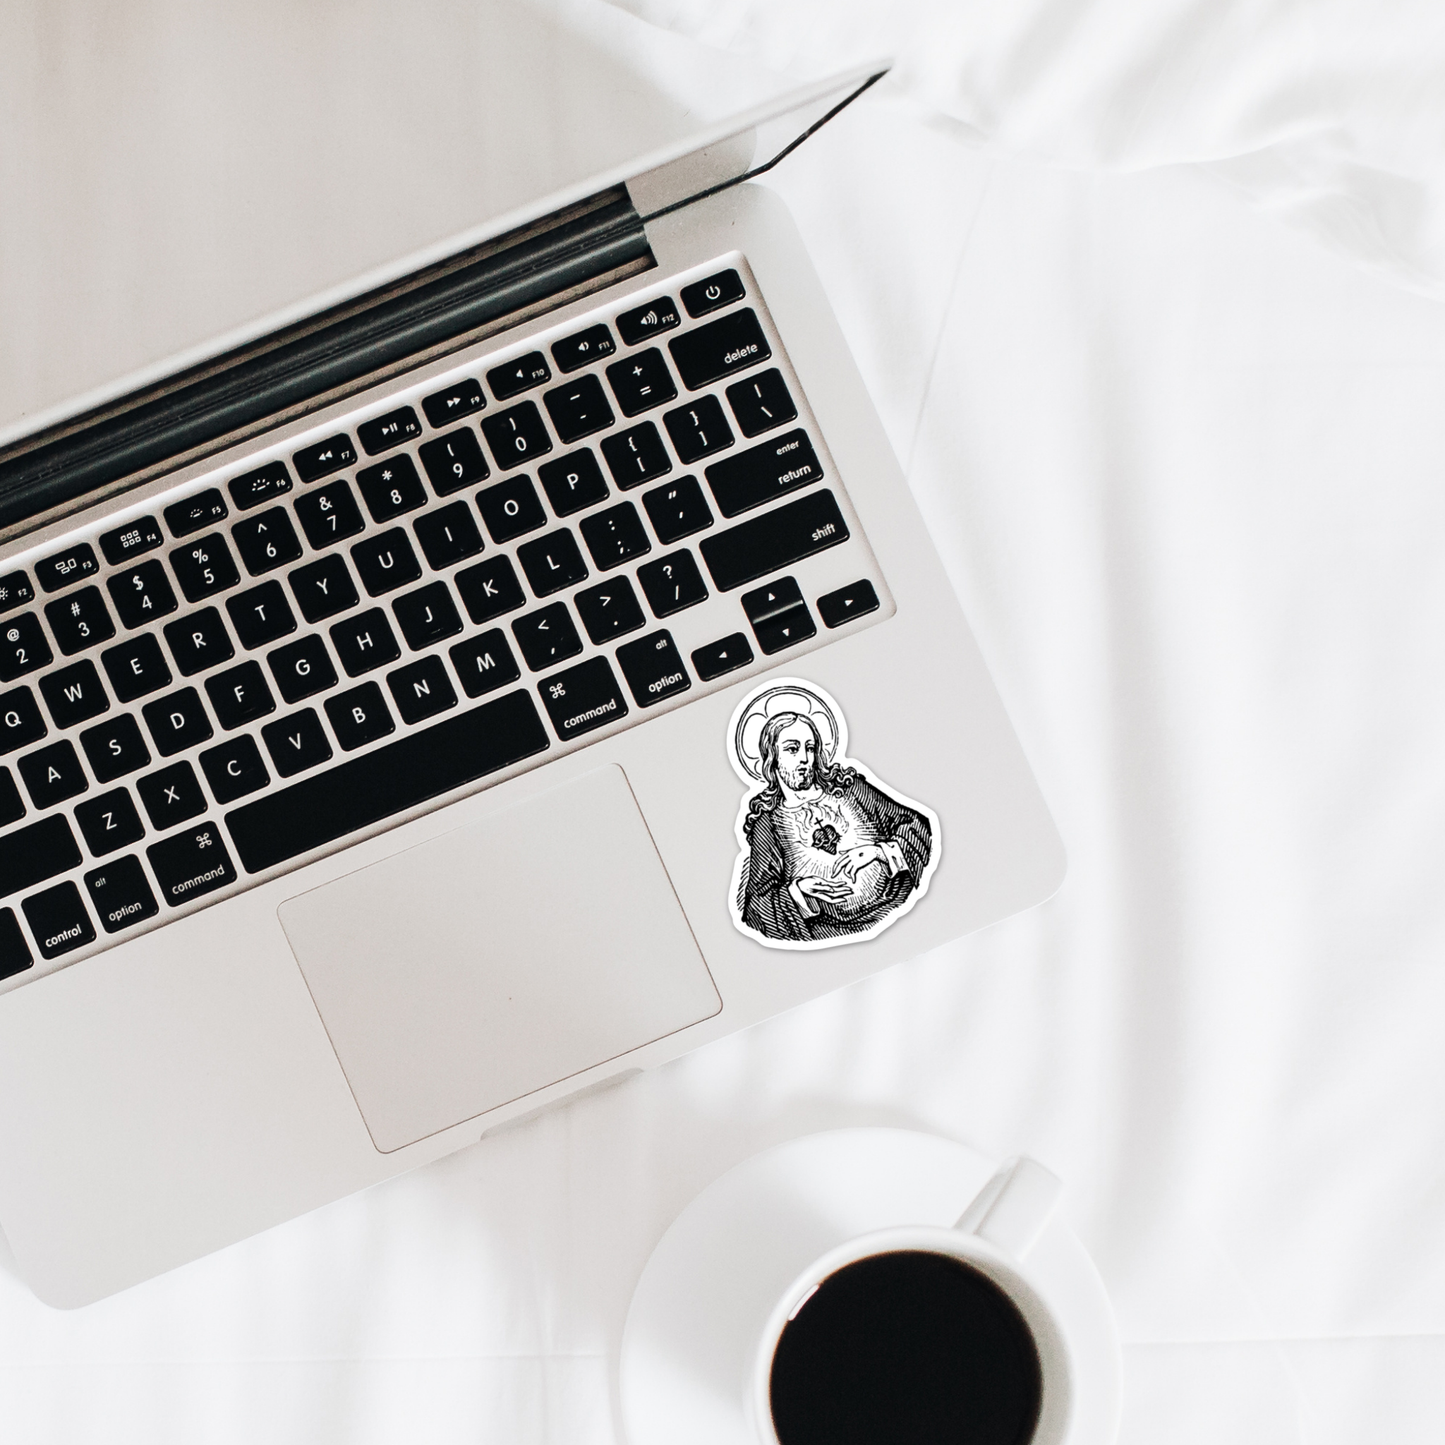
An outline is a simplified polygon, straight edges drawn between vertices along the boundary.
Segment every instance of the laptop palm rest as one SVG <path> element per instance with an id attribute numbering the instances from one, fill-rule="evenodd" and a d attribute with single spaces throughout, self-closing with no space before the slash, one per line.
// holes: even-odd
<path id="1" fill-rule="evenodd" d="M 718 1013 L 722 1004 L 621 768 L 611 764 L 280 904 L 278 915 L 376 1148 L 387 1153 L 591 1068 Z"/>

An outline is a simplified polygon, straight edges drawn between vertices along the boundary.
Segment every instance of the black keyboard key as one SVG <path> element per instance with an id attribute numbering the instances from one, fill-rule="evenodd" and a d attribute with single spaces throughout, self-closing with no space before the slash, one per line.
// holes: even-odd
<path id="1" fill-rule="evenodd" d="M 138 841 L 144 834 L 144 826 L 128 791 L 124 788 L 119 788 L 81 803 L 75 809 L 76 821 L 92 856 L 101 857 Z"/>
<path id="2" fill-rule="evenodd" d="M 434 570 L 440 571 L 484 550 L 484 544 L 477 524 L 466 502 L 457 502 L 426 514 L 413 523 L 413 529 L 429 565 Z"/>
<path id="3" fill-rule="evenodd" d="M 591 449 L 583 448 L 538 467 L 538 475 L 554 512 L 559 517 L 564 517 L 596 504 L 607 497 L 609 489 Z"/>
<path id="4" fill-rule="evenodd" d="M 744 437 L 752 437 L 795 419 L 797 411 L 780 371 L 774 368 L 728 387 L 725 393 Z"/>
<path id="5" fill-rule="evenodd" d="M 237 874 L 218 826 L 208 819 L 150 847 L 146 851 L 164 900 L 174 908 L 236 882 Z"/>
<path id="6" fill-rule="evenodd" d="M 218 489 L 212 488 L 176 503 L 164 509 L 166 523 L 173 536 L 178 539 L 187 537 L 225 518 L 230 513 L 226 501 Z"/>
<path id="7" fill-rule="evenodd" d="M 364 530 L 365 523 L 350 487 L 344 480 L 339 480 L 297 499 L 294 507 L 310 545 L 319 550 L 335 542 L 357 534 Z"/>
<path id="8" fill-rule="evenodd" d="M 248 572 L 253 576 L 259 576 L 294 561 L 301 556 L 302 549 L 287 511 L 283 508 L 277 507 L 237 523 L 232 528 L 232 536 Z"/>
<path id="9" fill-rule="evenodd" d="M 660 631 L 621 646 L 617 650 L 617 659 L 634 697 L 640 707 L 647 707 L 688 690 L 692 684 L 670 632 Z"/>
<path id="10" fill-rule="evenodd" d="M 449 651 L 450 659 L 468 697 L 477 697 L 519 679 L 520 670 L 501 628 L 491 630 L 453 646 Z"/>
<path id="11" fill-rule="evenodd" d="M 113 933 L 155 916 L 159 908 L 138 857 L 128 856 L 111 861 L 85 874 L 84 879 L 94 907 L 106 932 Z"/>
<path id="12" fill-rule="evenodd" d="M 350 549 L 353 563 L 369 596 L 379 596 L 418 579 L 422 571 L 406 534 L 401 528 L 394 528 L 358 542 Z"/>
<path id="13" fill-rule="evenodd" d="M 696 318 L 731 304 L 745 296 L 744 285 L 737 271 L 733 269 L 728 269 L 686 286 L 680 292 L 681 300 L 689 315 Z"/>
<path id="14" fill-rule="evenodd" d="M 152 758 L 134 716 L 121 714 L 80 733 L 80 742 L 97 781 L 104 784 L 147 766 Z"/>
<path id="15" fill-rule="evenodd" d="M 379 524 L 426 505 L 427 494 L 410 455 L 401 454 L 385 462 L 359 471 L 356 477 L 358 487 L 374 521 Z"/>
<path id="16" fill-rule="evenodd" d="M 17 768 L 36 807 L 43 809 L 85 792 L 89 785 L 79 759 L 70 740 L 61 740 L 17 760 Z"/>
<path id="17" fill-rule="evenodd" d="M 631 417 L 676 398 L 677 391 L 662 352 L 656 348 L 650 348 L 617 362 L 606 368 L 607 377 L 624 415 Z"/>
<path id="18" fill-rule="evenodd" d="M 588 570 L 572 533 L 565 527 L 518 547 L 517 555 L 534 594 L 541 599 L 587 578 Z"/>
<path id="19" fill-rule="evenodd" d="M 491 369 L 486 374 L 488 383 L 498 400 L 507 400 L 551 379 L 551 372 L 541 351 L 534 351 L 512 361 Z"/>
<path id="20" fill-rule="evenodd" d="M 500 556 L 457 573 L 453 579 L 472 622 L 481 625 L 525 604 L 526 597 L 509 557 Z"/>
<path id="21" fill-rule="evenodd" d="M 57 814 L 0 837 L 0 898 L 31 887 L 78 865 L 83 858 L 66 816 Z"/>
<path id="22" fill-rule="evenodd" d="M 146 632 L 102 653 L 101 660 L 118 700 L 124 704 L 167 685 L 172 681 L 172 676 L 157 639 Z"/>
<path id="23" fill-rule="evenodd" d="M 388 675 L 387 682 L 403 720 L 409 724 L 415 724 L 449 709 L 457 704 L 457 697 L 440 658 L 433 654 Z"/>
<path id="24" fill-rule="evenodd" d="M 615 418 L 598 378 L 589 374 L 545 393 L 543 399 L 558 435 L 564 444 L 570 444 L 614 424 Z"/>
<path id="25" fill-rule="evenodd" d="M 63 654 L 68 656 L 115 636 L 115 628 L 98 587 L 90 586 L 47 605 L 45 611 L 53 635 Z"/>
<path id="26" fill-rule="evenodd" d="M 428 422 L 434 428 L 439 428 L 485 407 L 486 399 L 480 382 L 473 378 L 465 378 L 423 399 L 422 406 Z"/>
<path id="27" fill-rule="evenodd" d="M 357 434 L 367 454 L 373 456 L 417 437 L 421 432 L 421 425 L 413 409 L 409 407 L 403 407 L 357 426 Z"/>
<path id="28" fill-rule="evenodd" d="M 171 551 L 169 556 L 172 569 L 188 602 L 198 602 L 239 583 L 239 575 L 226 543 L 221 533 L 212 533 Z"/>
<path id="29" fill-rule="evenodd" d="M 601 645 L 645 625 L 645 617 L 631 584 L 624 575 L 578 592 L 572 600 L 592 643 Z"/>
<path id="30" fill-rule="evenodd" d="M 395 599 L 392 604 L 394 614 L 410 649 L 416 652 L 444 638 L 461 633 L 463 625 L 445 582 L 438 581 Z"/>
<path id="31" fill-rule="evenodd" d="M 57 728 L 67 728 L 108 711 L 110 703 L 94 665 L 88 658 L 40 679 L 39 686 Z"/>
<path id="32" fill-rule="evenodd" d="M 356 460 L 356 452 L 349 436 L 343 432 L 294 452 L 292 460 L 298 474 L 303 482 L 310 483 L 354 464 Z"/>
<path id="33" fill-rule="evenodd" d="M 592 362 L 613 355 L 616 350 L 616 344 L 606 324 L 599 324 L 554 343 L 551 349 L 554 361 L 561 373 L 566 374 Z"/>
<path id="34" fill-rule="evenodd" d="M 531 671 L 540 671 L 581 652 L 583 645 L 564 603 L 559 602 L 517 619 L 510 625 L 522 654 Z"/>
<path id="35" fill-rule="evenodd" d="M 288 788 L 281 789 L 227 814 L 226 821 L 244 868 L 253 874 L 395 815 L 545 750 L 550 745 L 534 703 L 525 691 L 517 690 L 350 760 Z"/>
<path id="36" fill-rule="evenodd" d="M 351 751 L 395 731 L 395 724 L 377 684 L 370 682 L 337 695 L 326 702 L 325 709 L 342 751 Z"/>
<path id="37" fill-rule="evenodd" d="M 35 564 L 35 575 L 44 591 L 48 593 L 57 591 L 87 577 L 94 576 L 99 570 L 99 563 L 91 546 L 85 542 L 74 545 Z"/>
<path id="38" fill-rule="evenodd" d="M 275 701 L 258 662 L 252 660 L 209 678 L 204 686 L 222 729 L 229 731 L 267 715 L 275 710 Z"/>
<path id="39" fill-rule="evenodd" d="M 606 725 L 628 714 L 629 709 L 608 660 L 599 656 L 538 682 L 537 687 L 558 736 L 564 741 Z"/>
<path id="40" fill-rule="evenodd" d="M 461 428 L 426 443 L 418 449 L 421 460 L 437 496 L 446 496 L 474 483 L 484 480 L 491 474 L 477 434 L 469 428 Z"/>
<path id="41" fill-rule="evenodd" d="M 336 685 L 338 677 L 322 638 L 312 635 L 272 652 L 267 659 L 278 689 L 287 703 L 294 703 Z"/>
<path id="42" fill-rule="evenodd" d="M 739 600 L 748 619 L 755 623 L 790 609 L 803 601 L 802 592 L 795 579 L 790 576 L 776 579 L 765 586 L 741 595 Z"/>
<path id="43" fill-rule="evenodd" d="M 771 350 L 754 311 L 748 308 L 730 314 L 672 340 L 669 345 L 673 360 L 687 388 L 695 391 L 719 379 L 755 365 L 771 356 Z"/>
<path id="44" fill-rule="evenodd" d="M 863 579 L 818 598 L 816 603 L 818 612 L 827 627 L 833 629 L 878 609 L 880 605 L 876 591 L 869 579 Z"/>
<path id="45" fill-rule="evenodd" d="M 14 911 L 10 909 L 0 909 L 0 979 L 12 977 L 33 965 L 33 958 Z"/>
<path id="46" fill-rule="evenodd" d="M 24 900 L 22 908 L 43 958 L 50 960 L 93 942 L 97 933 L 74 882 L 66 881 Z"/>
<path id="47" fill-rule="evenodd" d="M 7 620 L 0 630 L 0 681 L 7 682 L 49 664 L 53 659 L 53 653 L 35 614 L 27 613 Z"/>
<path id="48" fill-rule="evenodd" d="M 823 469 L 805 432 L 798 429 L 708 466 L 705 473 L 720 511 L 726 518 L 752 509 L 788 492 L 808 486 L 822 478 Z"/>
<path id="49" fill-rule="evenodd" d="M 200 754 L 198 759 L 217 803 L 225 804 L 263 788 L 270 782 L 270 774 L 252 737 L 242 734 Z"/>
<path id="50" fill-rule="evenodd" d="M 154 559 L 107 578 L 107 587 L 124 627 L 134 628 L 174 612 L 177 606 L 175 594 L 160 561 Z"/>
<path id="51" fill-rule="evenodd" d="M 155 516 L 148 515 L 134 520 L 101 535 L 99 540 L 103 554 L 110 564 L 117 566 L 164 545 L 164 535 Z"/>
<path id="52" fill-rule="evenodd" d="M 698 545 L 718 590 L 726 591 L 794 565 L 798 561 L 846 541 L 851 535 L 831 491 L 821 490 L 707 538 Z"/>
<path id="53" fill-rule="evenodd" d="M 642 500 L 659 540 L 666 546 L 713 525 L 714 519 L 695 476 L 685 476 L 674 482 L 666 483 L 643 494 Z"/>
<path id="54" fill-rule="evenodd" d="M 704 601 L 708 595 L 707 588 L 691 552 L 685 549 L 664 556 L 639 568 L 637 576 L 654 615 L 660 618 L 668 616 Z"/>
<path id="55" fill-rule="evenodd" d="M 498 466 L 504 471 L 551 451 L 551 442 L 536 404 L 529 401 L 482 420 L 481 427 Z"/>
<path id="56" fill-rule="evenodd" d="M 141 711 L 160 756 L 167 757 L 212 737 L 214 730 L 195 688 L 184 688 L 146 705 Z"/>
<path id="57" fill-rule="evenodd" d="M 682 462 L 688 464 L 733 445 L 735 440 L 717 399 L 709 395 L 697 399 L 691 405 L 666 413 L 663 419 L 676 452 Z"/>
<path id="58" fill-rule="evenodd" d="M 752 627 L 764 655 L 771 655 L 815 636 L 817 628 L 805 603 L 799 603 L 789 608 L 752 622 Z"/>
<path id="59" fill-rule="evenodd" d="M 695 650 L 691 654 L 692 664 L 700 679 L 705 682 L 710 681 L 753 662 L 754 656 L 747 638 L 743 633 L 735 633 L 716 642 Z"/>
<path id="60" fill-rule="evenodd" d="M 659 296 L 653 300 L 618 316 L 615 322 L 624 342 L 630 346 L 638 344 L 661 332 L 674 328 L 680 324 L 680 317 L 675 304 L 670 296 Z"/>
<path id="61" fill-rule="evenodd" d="M 164 632 L 171 653 L 182 676 L 190 676 L 233 658 L 235 649 L 218 610 L 212 606 L 166 625 Z"/>
<path id="62" fill-rule="evenodd" d="M 277 460 L 232 479 L 227 486 L 232 500 L 238 510 L 247 510 L 290 492 L 294 486 L 284 462 Z"/>
<path id="63" fill-rule="evenodd" d="M 279 582 L 274 580 L 227 599 L 226 608 L 242 646 L 248 650 L 267 644 L 291 633 L 296 629 L 296 620 Z M 345 568 L 339 557 L 328 557 L 320 565 L 336 563 Z"/>
<path id="64" fill-rule="evenodd" d="M 343 558 L 335 553 L 290 573 L 288 579 L 302 614 L 308 622 L 314 623 L 336 615 L 357 604 L 359 597 Z"/>
<path id="65" fill-rule="evenodd" d="M 641 519 L 632 503 L 625 502 L 581 520 L 580 529 L 598 569 L 605 571 L 650 551 L 651 545 Z"/>
<path id="66" fill-rule="evenodd" d="M 617 486 L 625 490 L 665 474 L 671 470 L 672 465 L 655 425 L 650 421 L 614 434 L 602 440 L 601 449 Z"/>
<path id="67" fill-rule="evenodd" d="M 33 601 L 35 597 L 34 587 L 25 571 L 14 571 L 0 578 L 0 615 Z"/>
<path id="68" fill-rule="evenodd" d="M 0 756 L 44 737 L 49 729 L 30 690 L 23 685 L 0 694 Z"/>
<path id="69" fill-rule="evenodd" d="M 5 827 L 23 817 L 27 809 L 17 783 L 8 768 L 0 768 L 0 827 Z"/>
<path id="70" fill-rule="evenodd" d="M 397 659 L 400 655 L 397 643 L 384 613 L 377 607 L 335 624 L 330 630 L 332 644 L 348 676 L 356 677 Z"/>
<path id="71" fill-rule="evenodd" d="M 529 476 L 519 475 L 477 493 L 476 504 L 494 542 L 502 544 L 546 524 L 546 514 Z"/>
<path id="72" fill-rule="evenodd" d="M 279 775 L 287 778 L 324 762 L 332 756 L 332 750 L 319 718 L 314 709 L 306 709 L 262 728 L 262 737 Z"/>

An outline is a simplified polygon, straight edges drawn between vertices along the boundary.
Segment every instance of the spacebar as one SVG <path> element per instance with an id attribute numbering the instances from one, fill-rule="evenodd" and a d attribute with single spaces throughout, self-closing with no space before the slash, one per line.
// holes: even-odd
<path id="1" fill-rule="evenodd" d="M 371 825 L 548 748 L 549 739 L 529 693 L 521 689 L 269 795 L 224 815 L 243 868 L 249 873 L 258 872 Z"/>

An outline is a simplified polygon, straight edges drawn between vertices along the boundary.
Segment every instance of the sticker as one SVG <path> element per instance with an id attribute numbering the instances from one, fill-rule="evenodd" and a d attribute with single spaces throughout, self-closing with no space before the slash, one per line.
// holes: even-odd
<path id="1" fill-rule="evenodd" d="M 847 727 L 837 702 L 815 684 L 795 679 L 772 679 L 748 694 L 733 713 L 727 741 L 733 766 L 750 790 L 743 800 L 735 829 L 741 850 L 732 877 L 731 910 L 737 929 L 770 948 L 812 950 L 872 939 L 903 916 L 924 896 L 940 854 L 940 824 L 934 811 L 889 789 L 847 754 Z"/>

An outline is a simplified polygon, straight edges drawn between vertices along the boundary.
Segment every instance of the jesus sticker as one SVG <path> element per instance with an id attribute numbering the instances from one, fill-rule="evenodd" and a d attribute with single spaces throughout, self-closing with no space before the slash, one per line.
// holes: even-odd
<path id="1" fill-rule="evenodd" d="M 925 893 L 940 852 L 938 819 L 931 810 L 890 790 L 847 755 L 846 725 L 837 703 L 815 684 L 773 679 L 748 695 L 734 713 L 728 734 L 732 764 L 751 789 L 740 809 L 736 829 L 741 850 L 733 873 L 731 905 L 735 926 L 766 946 L 785 949 L 819 949 L 873 938 L 909 911 Z"/>

